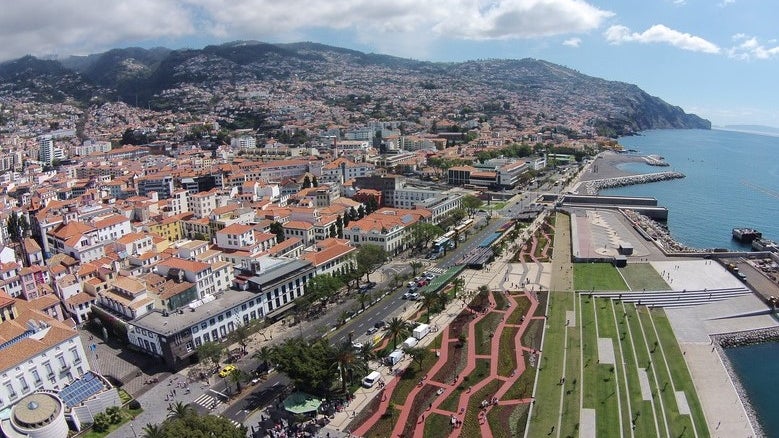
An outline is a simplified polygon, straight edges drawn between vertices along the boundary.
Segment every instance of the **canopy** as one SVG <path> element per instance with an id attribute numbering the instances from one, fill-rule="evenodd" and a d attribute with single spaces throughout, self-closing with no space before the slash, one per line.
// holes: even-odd
<path id="1" fill-rule="evenodd" d="M 283 402 L 284 408 L 289 412 L 297 414 L 301 414 L 309 412 L 316 411 L 322 403 L 322 401 L 309 394 L 300 391 L 290 394 Z"/>

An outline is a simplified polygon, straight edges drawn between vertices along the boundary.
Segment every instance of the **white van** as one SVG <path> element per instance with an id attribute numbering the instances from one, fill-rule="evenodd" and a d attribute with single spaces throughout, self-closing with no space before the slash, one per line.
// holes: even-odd
<path id="1" fill-rule="evenodd" d="M 362 384 L 364 387 L 369 388 L 373 387 L 374 384 L 381 378 L 381 374 L 377 371 L 373 371 L 367 376 L 363 379 Z"/>

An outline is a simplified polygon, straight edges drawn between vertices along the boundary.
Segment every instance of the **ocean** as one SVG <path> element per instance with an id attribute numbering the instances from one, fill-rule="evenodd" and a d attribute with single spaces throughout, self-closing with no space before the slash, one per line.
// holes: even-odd
<path id="1" fill-rule="evenodd" d="M 663 156 L 671 166 L 667 168 L 654 167 L 641 163 L 626 163 L 620 166 L 623 170 L 639 173 L 649 173 L 672 170 L 684 173 L 687 178 L 605 190 L 600 194 L 639 196 L 652 196 L 669 209 L 668 229 L 674 238 L 685 245 L 700 248 L 718 248 L 743 249 L 742 245 L 731 239 L 731 228 L 736 227 L 749 227 L 759 229 L 765 238 L 779 241 L 779 165 L 779 137 L 719 130 L 660 130 L 644 132 L 641 136 L 621 137 L 620 142 L 626 149 L 636 149 L 641 155 L 655 154 Z M 724 349 L 746 392 L 767 436 L 779 437 L 779 416 L 775 416 L 775 406 L 779 405 L 779 380 L 775 377 L 779 370 L 779 342 Z"/>
<path id="2" fill-rule="evenodd" d="M 658 199 L 660 205 L 669 208 L 668 227 L 673 237 L 685 245 L 700 248 L 718 248 L 741 249 L 745 248 L 732 239 L 731 229 L 735 227 L 749 227 L 759 229 L 765 238 L 779 240 L 779 186 L 779 137 L 715 130 L 657 130 L 645 132 L 641 135 L 620 138 L 620 142 L 626 149 L 636 149 L 641 155 L 656 154 L 664 157 L 671 167 L 655 167 L 640 163 L 626 163 L 620 166 L 623 170 L 641 173 L 650 173 L 671 170 L 684 173 L 687 178 L 604 190 L 600 194 L 609 195 L 652 196 Z"/>

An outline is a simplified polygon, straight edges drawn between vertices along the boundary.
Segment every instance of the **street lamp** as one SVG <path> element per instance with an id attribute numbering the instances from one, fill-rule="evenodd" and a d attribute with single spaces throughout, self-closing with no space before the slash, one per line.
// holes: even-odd
<path id="1" fill-rule="evenodd" d="M 132 431 L 135 438 L 139 437 L 138 436 L 134 428 L 134 425 L 131 421 L 130 426 L 130 427 Z"/>

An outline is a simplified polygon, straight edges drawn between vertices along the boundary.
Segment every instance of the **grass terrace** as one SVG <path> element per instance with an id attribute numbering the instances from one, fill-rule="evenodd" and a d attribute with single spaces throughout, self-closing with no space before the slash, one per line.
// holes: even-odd
<path id="1" fill-rule="evenodd" d="M 574 289 L 578 291 L 588 291 L 592 290 L 599 291 L 623 291 L 628 290 L 628 287 L 617 269 L 611 263 L 584 263 L 580 264 L 574 264 Z"/>

